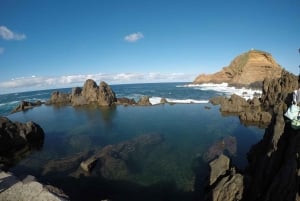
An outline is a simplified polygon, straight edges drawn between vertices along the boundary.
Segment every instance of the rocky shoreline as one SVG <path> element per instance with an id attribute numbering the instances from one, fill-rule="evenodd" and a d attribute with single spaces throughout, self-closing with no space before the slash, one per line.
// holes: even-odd
<path id="1" fill-rule="evenodd" d="M 283 115 L 292 101 L 292 92 L 299 87 L 298 77 L 286 71 L 282 71 L 280 78 L 264 80 L 262 89 L 263 93 L 261 98 L 256 98 L 247 101 L 237 95 L 233 95 L 229 98 L 223 97 L 216 97 L 209 100 L 213 104 L 219 104 L 221 113 L 234 115 L 238 115 L 242 123 L 253 123 L 257 125 L 261 125 L 266 128 L 264 136 L 261 141 L 252 147 L 248 154 L 249 166 L 244 170 L 239 170 L 230 162 L 230 158 L 222 154 L 223 150 L 209 157 L 208 159 L 216 158 L 209 163 L 210 169 L 210 173 L 205 190 L 205 200 L 221 201 L 222 200 L 235 201 L 239 200 L 252 201 L 267 201 L 300 200 L 299 194 L 300 158 L 299 160 L 300 146 L 300 142 L 299 131 L 292 129 L 289 123 L 286 123 Z M 109 171 L 111 164 L 123 167 L 124 177 L 126 179 L 126 162 L 128 155 L 136 154 L 135 150 L 139 147 L 145 146 L 149 143 L 159 143 L 163 140 L 161 136 L 141 136 L 141 139 L 137 139 L 112 146 L 105 147 L 92 155 L 86 154 L 74 160 L 81 164 L 77 167 L 80 172 L 87 175 L 94 171 L 109 178 L 119 173 Z M 93 104 L 100 106 L 110 107 L 115 104 L 130 105 L 152 105 L 149 101 L 149 97 L 142 97 L 138 102 L 124 98 L 117 98 L 112 90 L 105 82 L 101 82 L 99 86 L 92 80 L 87 80 L 82 88 L 74 88 L 70 94 L 65 94 L 58 92 L 53 93 L 50 100 L 46 104 L 79 106 Z M 37 124 L 30 122 L 23 124 L 16 122 L 15 123 L 3 117 L 0 122 L 1 130 L 0 153 L 15 153 L 20 150 L 42 146 L 44 137 L 43 131 Z M 216 144 L 216 145 L 234 151 L 234 139 L 227 140 L 225 144 Z M 61 163 L 65 164 L 65 161 L 57 161 L 52 163 L 51 167 L 55 169 L 57 165 L 61 168 Z M 38 105 L 23 104 L 24 106 L 19 108 L 27 109 Z M 9 159 L 1 158 L 2 162 Z M 49 170 L 44 170 L 45 175 Z M 107 171 L 111 174 L 106 175 Z M 8 174 L 3 172 L 0 174 Z M 78 174 L 74 171 L 74 175 Z"/>
<path id="2" fill-rule="evenodd" d="M 299 193 L 300 159 L 299 161 L 300 145 L 300 139 L 299 130 L 295 130 L 291 128 L 290 124 L 285 121 L 283 114 L 291 103 L 293 90 L 298 89 L 298 77 L 288 72 L 283 71 L 280 78 L 276 79 L 266 79 L 263 83 L 263 94 L 260 101 L 262 109 L 266 112 L 270 113 L 272 118 L 269 125 L 266 129 L 263 139 L 252 147 L 248 154 L 248 158 L 249 164 L 247 168 L 241 172 L 237 172 L 235 167 L 230 164 L 228 157 L 222 155 L 210 163 L 211 172 L 210 175 L 210 182 L 207 186 L 205 200 L 221 201 L 222 200 L 234 201 L 238 200 L 253 201 L 289 201 L 300 200 Z"/>

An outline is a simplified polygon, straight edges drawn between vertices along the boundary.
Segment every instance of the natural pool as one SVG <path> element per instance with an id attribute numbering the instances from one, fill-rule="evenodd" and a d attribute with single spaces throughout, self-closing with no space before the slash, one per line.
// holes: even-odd
<path id="1" fill-rule="evenodd" d="M 45 139 L 41 150 L 34 151 L 18 161 L 10 170 L 19 176 L 32 174 L 45 183 L 49 183 L 62 189 L 74 200 L 100 200 L 104 199 L 121 200 L 192 200 L 201 195 L 201 189 L 208 171 L 208 167 L 206 155 L 210 147 L 227 138 L 235 139 L 234 144 L 236 152 L 232 154 L 225 150 L 225 154 L 229 155 L 235 165 L 242 169 L 247 165 L 246 155 L 250 147 L 262 138 L 264 130 L 256 127 L 242 125 L 237 116 L 230 116 L 222 117 L 218 106 L 207 104 L 170 104 L 143 107 L 139 106 L 119 106 L 111 108 L 85 107 L 74 108 L 70 106 L 58 107 L 44 105 L 25 112 L 17 113 L 8 116 L 11 120 L 24 122 L 32 120 L 39 124 L 45 131 Z M 105 177 L 98 174 L 76 174 L 80 161 L 71 158 L 83 153 L 87 155 L 100 150 L 110 145 L 119 145 L 125 142 L 131 142 L 143 135 L 153 136 L 157 135 L 162 136 L 162 140 L 152 146 L 143 147 L 138 144 L 134 158 L 134 163 L 127 164 L 126 176 L 114 173 L 114 177 Z M 60 164 L 61 168 L 52 168 L 46 167 L 58 161 L 62 162 L 62 158 L 68 161 Z M 67 169 L 63 166 L 71 164 L 75 167 Z"/>

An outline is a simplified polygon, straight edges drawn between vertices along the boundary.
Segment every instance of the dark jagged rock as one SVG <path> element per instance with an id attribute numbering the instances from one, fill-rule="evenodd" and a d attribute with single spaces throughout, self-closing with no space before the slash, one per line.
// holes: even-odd
<path id="1" fill-rule="evenodd" d="M 11 154 L 27 146 L 39 147 L 42 143 L 43 145 L 44 136 L 44 132 L 42 128 L 40 126 L 33 122 L 22 123 L 10 121 L 8 118 L 4 117 L 0 117 L 0 156 L 6 156 Z"/>
<path id="2" fill-rule="evenodd" d="M 292 92 L 297 89 L 298 89 L 298 77 L 284 70 L 282 73 L 281 77 L 278 79 L 265 79 L 263 83 L 262 95 L 261 100 L 266 108 L 273 107 L 281 102 L 283 102 L 288 105 L 292 102 Z M 287 110 L 286 106 L 284 109 Z"/>
<path id="3" fill-rule="evenodd" d="M 27 110 L 37 106 L 39 106 L 43 104 L 41 101 L 32 102 L 26 101 L 21 101 L 19 105 L 14 108 L 11 113 L 14 113 Z"/>
<path id="4" fill-rule="evenodd" d="M 263 139 L 252 147 L 248 154 L 249 165 L 244 172 L 244 176 L 247 182 L 243 184 L 243 192 L 242 200 L 247 201 L 291 201 L 300 200 L 299 192 L 300 186 L 300 130 L 294 130 L 288 121 L 286 123 L 283 115 L 291 101 L 293 91 L 298 88 L 298 77 L 283 70 L 281 78 L 272 80 L 266 79 L 263 86 L 262 102 L 261 103 L 266 110 L 269 110 L 272 115 L 271 122 L 265 131 Z M 230 200 L 231 195 L 236 194 L 235 188 L 228 188 L 227 184 L 223 182 L 223 178 L 215 180 L 216 182 L 207 192 L 208 200 Z M 235 177 L 231 175 L 226 181 L 230 180 Z M 217 191 L 223 188 L 222 193 Z M 240 183 L 240 178 L 235 183 Z M 241 200 L 240 197 L 233 200 Z"/>

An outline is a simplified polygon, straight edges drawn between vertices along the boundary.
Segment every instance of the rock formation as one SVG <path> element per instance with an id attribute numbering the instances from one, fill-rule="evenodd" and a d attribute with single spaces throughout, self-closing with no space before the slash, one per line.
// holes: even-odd
<path id="1" fill-rule="evenodd" d="M 225 67 L 220 71 L 216 73 L 207 75 L 203 74 L 199 75 L 194 81 L 193 83 L 197 84 L 208 83 L 228 83 L 235 86 L 254 86 L 256 85 L 261 86 L 262 81 L 266 78 L 276 78 L 280 77 L 282 69 L 276 62 L 269 53 L 261 51 L 256 50 L 252 50 L 238 56 L 231 62 L 229 66 Z"/>
<path id="2" fill-rule="evenodd" d="M 248 124 L 252 124 L 260 126 L 265 127 L 271 122 L 271 117 L 272 119 L 271 113 L 267 110 L 265 110 L 265 106 L 262 105 L 259 99 L 255 97 L 251 100 L 246 101 L 245 99 L 237 95 L 234 94 L 229 98 L 221 96 L 214 97 L 210 99 L 210 102 L 215 105 L 220 105 L 220 111 L 224 114 L 233 114 L 238 115 L 242 123 Z"/>
<path id="3" fill-rule="evenodd" d="M 11 113 L 14 113 L 30 109 L 34 107 L 39 106 L 43 104 L 41 101 L 32 102 L 26 101 L 21 101 L 18 106 L 15 106 L 17 107 L 13 109 Z"/>
<path id="4" fill-rule="evenodd" d="M 40 200 L 47 201 L 66 201 L 70 198 L 61 191 L 61 190 L 49 185 L 44 185 L 36 181 L 34 177 L 29 175 L 22 181 L 10 173 L 5 173 L 7 172 L 0 171 L 0 200 L 3 201 L 42 201 Z"/>
<path id="5" fill-rule="evenodd" d="M 240 178 L 231 189 L 227 184 L 223 182 L 224 177 L 222 176 L 216 179 L 215 185 L 209 185 L 207 193 L 208 200 L 218 200 L 222 197 L 226 200 L 262 201 L 291 201 L 300 200 L 299 192 L 300 186 L 300 130 L 296 130 L 292 129 L 290 123 L 285 120 L 283 115 L 290 103 L 293 90 L 298 89 L 298 77 L 290 73 L 283 71 L 280 78 L 271 80 L 267 78 L 263 84 L 263 94 L 261 99 L 261 103 L 264 108 L 269 110 L 272 115 L 271 122 L 265 131 L 263 139 L 258 143 L 252 147 L 248 154 L 249 165 L 244 171 L 243 175 L 246 179 L 243 185 L 243 196 L 232 199 L 232 195 L 237 195 L 236 187 L 240 182 Z M 223 189 L 221 194 L 217 189 Z M 228 179 L 233 178 L 232 174 Z"/>
<path id="6" fill-rule="evenodd" d="M 44 132 L 42 128 L 40 126 L 33 122 L 22 123 L 10 121 L 8 118 L 4 117 L 0 117 L 0 156 L 5 157 L 11 155 L 27 146 L 30 147 L 39 147 L 43 144 L 44 136 Z"/>
<path id="7" fill-rule="evenodd" d="M 101 82 L 99 86 L 98 86 L 94 80 L 88 79 L 84 84 L 83 88 L 81 88 L 77 87 L 72 89 L 72 93 L 70 94 L 66 94 L 58 92 L 57 91 L 53 92 L 49 101 L 49 104 L 71 104 L 74 106 L 86 105 L 91 104 L 95 104 L 101 106 L 110 106 L 117 101 L 115 94 L 108 84 L 104 82 Z"/>

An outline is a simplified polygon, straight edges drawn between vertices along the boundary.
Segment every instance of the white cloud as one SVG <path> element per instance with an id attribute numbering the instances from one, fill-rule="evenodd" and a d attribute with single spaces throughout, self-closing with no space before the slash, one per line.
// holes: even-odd
<path id="1" fill-rule="evenodd" d="M 1 37 L 5 40 L 22 40 L 26 39 L 26 35 L 24 34 L 15 33 L 6 27 L 4 26 L 0 26 L 0 37 Z"/>
<path id="2" fill-rule="evenodd" d="M 128 35 L 124 37 L 124 40 L 128 42 L 135 42 L 145 37 L 144 36 L 141 32 L 136 32 L 138 33 L 133 33 Z"/>
<path id="3" fill-rule="evenodd" d="M 0 48 L 0 54 L 3 54 L 5 49 L 1 47 Z"/>
<path id="4" fill-rule="evenodd" d="M 56 77 L 41 77 L 34 75 L 28 77 L 24 77 L 14 78 L 8 81 L 0 82 L 0 93 L 7 93 L 14 92 L 35 90 L 56 88 L 71 87 L 78 86 L 82 86 L 84 82 L 88 79 L 93 79 L 98 83 L 101 81 L 105 81 L 109 84 L 115 84 L 136 83 L 159 82 L 167 82 L 186 81 L 188 82 L 193 80 L 197 76 L 193 74 L 177 73 L 115 73 L 107 74 L 99 73 L 97 74 L 75 75 L 67 75 Z"/>

